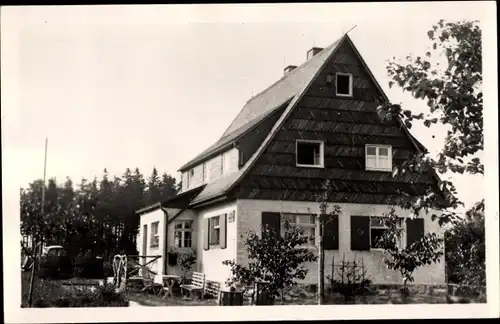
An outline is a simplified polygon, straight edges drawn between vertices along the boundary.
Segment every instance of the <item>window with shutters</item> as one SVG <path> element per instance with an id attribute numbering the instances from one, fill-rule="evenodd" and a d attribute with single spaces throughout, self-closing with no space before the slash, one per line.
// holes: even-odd
<path id="1" fill-rule="evenodd" d="M 385 171 L 392 172 L 392 151 L 391 146 L 387 145 L 365 145 L 365 158 L 366 170 L 377 171 Z"/>
<path id="2" fill-rule="evenodd" d="M 210 245 L 219 245 L 220 243 L 220 216 L 215 216 L 217 217 L 211 217 L 209 220 L 210 233 L 209 237 Z"/>
<path id="3" fill-rule="evenodd" d="M 289 221 L 291 225 L 300 228 L 303 234 L 308 237 L 308 245 L 315 246 L 316 242 L 316 224 L 315 220 L 316 216 L 309 214 L 295 214 L 285 213 L 281 216 Z"/>
<path id="4" fill-rule="evenodd" d="M 151 223 L 151 233 L 150 246 L 153 247 L 158 247 L 159 245 L 159 223 L 158 221 L 156 222 Z"/>
<path id="5" fill-rule="evenodd" d="M 177 221 L 175 224 L 174 230 L 175 246 L 181 248 L 188 248 L 192 247 L 192 231 L 193 233 L 192 225 L 193 221 Z"/>

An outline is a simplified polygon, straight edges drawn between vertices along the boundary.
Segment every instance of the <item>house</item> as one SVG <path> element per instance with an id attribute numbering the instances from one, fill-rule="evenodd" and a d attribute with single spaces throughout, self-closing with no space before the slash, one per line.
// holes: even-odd
<path id="1" fill-rule="evenodd" d="M 174 248 L 180 252 L 193 248 L 197 253 L 197 262 L 194 270 L 204 272 L 209 280 L 224 282 L 230 275 L 229 267 L 223 265 L 221 261 L 233 259 L 242 264 L 248 261 L 242 236 L 249 230 L 260 232 L 262 224 L 269 224 L 279 230 L 281 217 L 289 217 L 310 236 L 310 247 L 314 250 L 316 229 L 311 214 L 320 212 L 314 193 L 322 188 L 326 178 L 330 179 L 333 192 L 328 201 L 341 206 L 343 214 L 331 222 L 325 230 L 326 265 L 345 256 L 347 260 L 362 259 L 369 278 L 375 283 L 401 283 L 399 273 L 385 268 L 382 251 L 375 246 L 375 238 L 384 230 L 379 217 L 388 211 L 388 207 L 423 192 L 427 187 L 437 185 L 435 174 L 417 173 L 393 174 L 393 166 L 401 163 L 414 153 L 425 149 L 409 132 L 399 120 L 380 117 L 375 108 L 387 98 L 348 35 L 344 36 L 326 48 L 312 48 L 307 53 L 307 59 L 301 66 L 288 66 L 279 80 L 260 93 L 250 98 L 219 140 L 180 168 L 182 175 L 182 190 L 176 197 L 139 210 L 141 228 L 137 242 L 139 254 L 163 256 L 151 267 L 160 273 L 180 273 L 179 266 L 168 262 L 167 252 Z M 426 232 L 441 232 L 440 226 L 423 212 L 418 219 L 402 221 L 405 233 L 401 244 L 407 244 Z M 415 274 L 415 283 L 438 284 L 445 281 L 444 261 L 418 270 Z M 317 264 L 306 264 L 309 271 L 304 283 L 317 283 Z M 399 210 L 399 215 L 407 215 L 408 211 Z"/>

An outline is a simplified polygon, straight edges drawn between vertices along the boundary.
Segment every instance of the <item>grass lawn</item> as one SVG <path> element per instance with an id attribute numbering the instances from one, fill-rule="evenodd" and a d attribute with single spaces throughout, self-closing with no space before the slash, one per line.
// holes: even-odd
<path id="1" fill-rule="evenodd" d="M 191 299 L 184 299 L 180 297 L 168 297 L 164 299 L 160 296 L 149 294 L 129 292 L 127 295 L 130 301 L 134 301 L 143 306 L 216 306 L 217 304 L 214 299 L 207 299 L 199 300 L 195 298 Z M 357 297 L 355 301 L 349 304 L 404 304 L 404 303 L 400 295 L 395 294 L 390 296 L 373 296 Z M 435 296 L 409 296 L 406 303 L 411 304 L 427 304 L 446 303 L 446 301 Z M 317 305 L 317 299 L 314 297 L 299 297 L 283 301 L 283 305 Z M 346 304 L 342 296 L 340 295 L 330 295 L 325 302 L 326 305 L 333 305 Z M 282 305 L 281 300 L 277 299 L 274 304 L 278 306 Z M 243 305 L 250 305 L 247 299 L 245 299 Z"/>

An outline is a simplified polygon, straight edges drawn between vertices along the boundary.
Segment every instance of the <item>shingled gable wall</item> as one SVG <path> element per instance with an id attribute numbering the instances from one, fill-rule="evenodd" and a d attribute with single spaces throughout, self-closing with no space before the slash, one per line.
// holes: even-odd
<path id="1" fill-rule="evenodd" d="M 393 165 L 399 164 L 415 152 L 415 147 L 396 121 L 382 121 L 376 111 L 381 95 L 346 39 L 328 62 L 259 158 L 235 189 L 235 195 L 238 199 L 238 234 L 251 230 L 260 232 L 263 212 L 275 212 L 302 213 L 317 212 L 318 205 L 315 201 L 315 191 L 322 188 L 325 179 L 331 179 L 334 192 L 329 201 L 339 203 L 343 211 L 338 224 L 339 249 L 326 251 L 326 266 L 330 267 L 333 258 L 337 264 L 345 253 L 346 259 L 351 261 L 356 257 L 359 262 L 362 257 L 370 279 L 377 283 L 401 283 L 401 279 L 397 272 L 388 269 L 383 262 L 382 252 L 374 250 L 353 251 L 351 239 L 354 235 L 351 226 L 351 216 L 381 216 L 388 211 L 388 206 L 408 198 L 404 193 L 410 196 L 420 193 L 435 182 L 430 174 L 409 173 L 393 176 L 391 172 L 365 171 L 365 144 L 388 144 L 392 145 Z M 295 143 L 297 139 L 324 140 L 325 168 L 298 168 L 295 161 Z M 353 98 L 336 98 L 334 85 L 327 84 L 326 79 L 329 74 L 335 75 L 336 72 L 353 73 Z M 416 283 L 436 284 L 445 282 L 444 261 L 421 269 L 415 274 Z M 424 232 L 442 232 L 436 222 L 432 222 L 429 214 L 422 214 Z M 243 240 L 237 240 L 237 262 L 243 264 L 248 261 Z M 309 271 L 304 283 L 315 283 L 317 279 L 317 264 L 306 264 Z M 405 216 L 404 211 L 399 210 L 400 216 Z"/>
<path id="2" fill-rule="evenodd" d="M 411 196 L 422 192 L 434 182 L 430 174 L 411 173 L 399 174 L 393 177 L 392 172 L 365 171 L 365 144 L 388 144 L 392 145 L 393 165 L 399 164 L 416 151 L 410 139 L 399 127 L 396 120 L 382 121 L 377 113 L 378 99 L 382 96 L 357 57 L 348 40 L 345 40 L 326 64 L 323 69 L 262 154 L 236 188 L 236 197 L 243 199 L 255 199 L 305 201 L 315 201 L 314 191 L 322 188 L 325 179 L 330 178 L 335 192 L 330 200 L 335 202 L 381 204 L 394 204 L 406 198 L 405 193 Z M 325 168 L 309 168 L 297 167 L 295 163 L 296 139 L 324 140 Z M 334 75 L 338 72 L 353 73 L 353 98 L 336 97 L 334 85 L 326 83 L 327 75 Z"/>

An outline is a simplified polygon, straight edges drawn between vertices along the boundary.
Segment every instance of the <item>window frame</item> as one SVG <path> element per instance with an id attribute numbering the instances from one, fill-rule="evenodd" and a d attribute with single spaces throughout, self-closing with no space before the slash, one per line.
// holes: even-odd
<path id="1" fill-rule="evenodd" d="M 220 246 L 220 223 L 221 219 L 220 215 L 216 215 L 218 216 L 213 216 L 209 218 L 209 226 L 210 230 L 209 235 L 209 246 L 212 247 L 216 246 Z M 218 230 L 218 234 L 217 241 L 215 242 L 211 241 L 213 240 L 213 233 L 216 231 L 214 230 Z M 217 225 L 213 225 L 215 219 L 217 219 Z"/>
<path id="2" fill-rule="evenodd" d="M 150 247 L 153 248 L 159 247 L 159 221 L 155 221 L 150 224 L 150 229 L 151 231 L 150 236 Z M 155 228 L 156 225 L 156 234 L 155 231 L 153 229 Z"/>
<path id="3" fill-rule="evenodd" d="M 194 222 L 191 220 L 179 220 L 174 222 L 174 245 L 178 248 L 192 248 L 193 246 L 193 226 Z M 186 246 L 185 241 L 185 233 L 190 231 L 191 235 L 190 242 L 189 246 Z M 177 233 L 180 233 L 180 242 L 179 240 L 180 246 L 178 243 L 177 245 L 176 236 Z M 189 223 L 190 225 L 189 227 L 185 227 L 186 223 Z M 177 228 L 177 224 L 181 224 L 181 228 Z"/>
<path id="4" fill-rule="evenodd" d="M 307 247 L 316 247 L 318 243 L 318 231 L 316 217 L 318 216 L 314 214 L 302 213 L 283 213 L 282 212 L 281 217 L 288 218 L 293 218 L 293 221 L 290 221 L 290 225 L 302 229 L 314 229 L 314 238 L 312 243 L 311 244 L 311 240 L 308 236 L 308 243 L 307 243 L 302 246 Z M 311 223 L 302 223 L 298 220 L 300 220 L 300 216 L 310 216 L 313 222 Z M 282 232 L 284 233 L 284 228 L 282 228 Z"/>
<path id="5" fill-rule="evenodd" d="M 351 73 L 337 72 L 335 75 L 335 90 L 336 96 L 341 97 L 352 97 L 353 95 L 353 76 Z M 348 76 L 349 78 L 349 94 L 345 94 L 341 93 L 338 92 L 338 77 L 340 76 Z"/>
<path id="6" fill-rule="evenodd" d="M 370 250 L 380 251 L 384 249 L 376 247 L 372 247 L 372 229 L 383 229 L 388 230 L 389 228 L 385 225 L 376 226 L 372 226 L 372 219 L 375 218 L 383 220 L 384 216 L 369 216 L 370 218 L 369 228 L 369 232 Z M 398 239 L 397 245 L 402 248 L 402 242 L 404 239 L 404 232 L 405 228 L 400 219 L 400 223 L 398 225 L 402 230 L 403 228 L 403 235 L 399 241 Z"/>
<path id="7" fill-rule="evenodd" d="M 320 140 L 311 140 L 297 139 L 296 142 L 295 152 L 296 162 L 296 166 L 299 167 L 319 168 L 323 168 L 325 167 L 324 158 L 324 141 Z M 320 151 L 319 154 L 320 162 L 318 165 L 312 164 L 311 165 L 307 164 L 301 164 L 298 162 L 299 148 L 299 143 L 314 144 L 319 144 Z"/>
<path id="8" fill-rule="evenodd" d="M 392 147 L 391 145 L 379 144 L 366 144 L 365 147 L 365 170 L 370 171 L 375 171 L 392 172 L 393 165 L 392 156 Z M 382 148 L 387 148 L 388 150 L 388 164 L 389 164 L 387 168 L 383 168 L 379 167 L 379 149 Z M 368 156 L 375 156 L 375 162 L 376 166 L 372 167 L 368 165 Z M 369 155 L 368 152 L 368 148 L 375 148 L 377 154 L 373 155 Z"/>
<path id="9" fill-rule="evenodd" d="M 187 188 L 190 188 L 192 185 L 192 180 L 194 176 L 195 170 L 194 172 L 194 168 L 192 168 L 187 171 Z"/>

